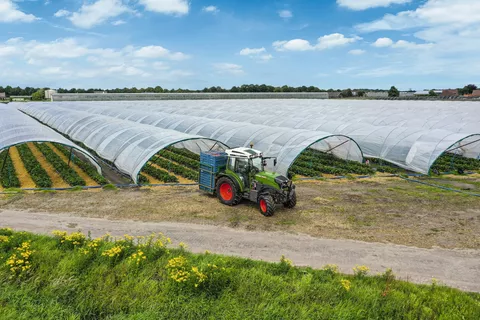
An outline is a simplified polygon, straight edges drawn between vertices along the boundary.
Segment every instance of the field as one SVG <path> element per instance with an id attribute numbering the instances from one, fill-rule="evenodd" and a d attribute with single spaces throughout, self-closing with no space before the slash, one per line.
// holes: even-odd
<path id="1" fill-rule="evenodd" d="M 54 237 L 40 236 L 22 232 L 16 233 L 6 229 L 0 229 L 0 284 L 0 315 L 2 319 L 148 319 L 157 318 L 194 319 L 208 318 L 225 319 L 384 319 L 391 318 L 414 319 L 474 319 L 480 312 L 480 296 L 440 286 L 435 279 L 430 285 L 417 285 L 397 280 L 390 269 L 376 276 L 370 276 L 368 266 L 356 266 L 353 275 L 339 274 L 335 265 L 329 265 L 320 270 L 295 267 L 287 257 L 279 257 L 279 263 L 269 263 L 215 255 L 208 253 L 195 255 L 188 252 L 182 244 L 179 248 L 169 248 L 169 238 L 159 233 L 146 238 L 138 238 L 127 235 L 114 240 L 109 236 L 93 239 L 79 233 L 56 232 Z"/>

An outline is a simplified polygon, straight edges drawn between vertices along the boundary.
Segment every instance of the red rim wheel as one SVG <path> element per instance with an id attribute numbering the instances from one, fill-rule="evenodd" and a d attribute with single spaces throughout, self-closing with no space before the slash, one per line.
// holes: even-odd
<path id="1" fill-rule="evenodd" d="M 232 200 L 233 196 L 233 191 L 231 185 L 228 183 L 224 183 L 220 185 L 219 192 L 220 190 L 220 195 L 225 201 L 229 201 Z"/>
<path id="2" fill-rule="evenodd" d="M 266 211 L 267 213 L 267 204 L 265 200 L 263 199 L 261 199 L 259 203 L 261 211 L 265 213 Z"/>

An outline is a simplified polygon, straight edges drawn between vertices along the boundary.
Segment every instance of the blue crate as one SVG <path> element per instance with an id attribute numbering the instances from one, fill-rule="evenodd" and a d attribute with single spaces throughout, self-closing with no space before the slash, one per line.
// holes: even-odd
<path id="1" fill-rule="evenodd" d="M 202 152 L 200 156 L 200 166 L 199 185 L 200 189 L 210 193 L 213 193 L 215 190 L 215 178 L 216 174 L 226 166 L 227 160 L 227 155 L 225 152 L 213 151 L 206 152 Z"/>

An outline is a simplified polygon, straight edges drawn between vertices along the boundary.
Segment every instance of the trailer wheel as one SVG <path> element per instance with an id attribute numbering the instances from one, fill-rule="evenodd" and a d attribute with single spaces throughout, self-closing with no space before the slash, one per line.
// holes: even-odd
<path id="1" fill-rule="evenodd" d="M 264 194 L 259 196 L 258 202 L 260 211 L 264 216 L 269 217 L 274 215 L 275 211 L 275 203 L 271 195 L 268 194 Z"/>
<path id="2" fill-rule="evenodd" d="M 232 180 L 226 177 L 221 177 L 217 182 L 216 188 L 216 192 L 217 196 L 221 203 L 231 206 L 237 205 L 241 201 L 241 196 Z"/>

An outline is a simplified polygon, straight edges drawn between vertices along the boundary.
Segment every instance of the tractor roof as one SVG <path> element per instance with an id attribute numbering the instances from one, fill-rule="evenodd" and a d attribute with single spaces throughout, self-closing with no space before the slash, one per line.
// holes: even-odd
<path id="1" fill-rule="evenodd" d="M 233 149 L 229 149 L 225 151 L 229 156 L 243 158 L 253 158 L 257 157 L 262 156 L 262 152 L 260 151 L 249 148 L 240 147 Z"/>

